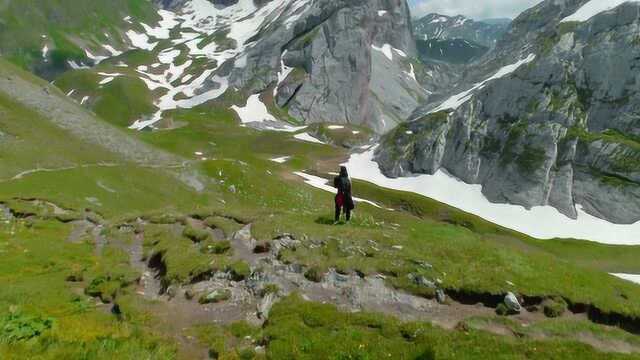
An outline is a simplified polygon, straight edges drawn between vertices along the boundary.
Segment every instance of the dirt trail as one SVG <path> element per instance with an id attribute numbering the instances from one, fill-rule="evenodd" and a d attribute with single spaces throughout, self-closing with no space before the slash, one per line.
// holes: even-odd
<path id="1" fill-rule="evenodd" d="M 277 284 L 280 297 L 296 292 L 309 301 L 334 304 L 346 312 L 369 311 L 387 314 L 405 321 L 426 321 L 446 329 L 457 329 L 465 320 L 475 317 L 495 317 L 495 310 L 482 304 L 468 305 L 449 299 L 446 304 L 393 289 L 387 286 L 382 275 L 360 277 L 356 274 L 341 274 L 332 269 L 318 283 L 307 280 L 303 274 L 304 267 L 294 264 L 284 264 L 277 260 L 279 250 L 302 245 L 287 234 L 273 241 L 271 252 L 257 255 L 253 251 L 256 242 L 251 235 L 251 225 L 246 225 L 230 237 L 234 253 L 233 257 L 248 262 L 255 271 L 249 278 L 242 281 L 231 281 L 227 273 L 216 273 L 208 280 L 172 289 L 174 296 L 163 295 L 155 298 L 161 300 L 154 311 L 160 316 L 172 322 L 178 333 L 194 325 L 205 323 L 227 324 L 240 320 L 247 320 L 259 326 L 266 319 L 260 313 L 266 310 L 266 315 L 276 299 L 259 296 L 260 291 L 266 284 Z M 573 340 L 588 344 L 599 350 L 609 352 L 640 352 L 639 348 L 620 340 L 609 340 L 598 338 L 591 334 L 582 333 L 574 335 Z M 201 305 L 195 300 L 187 300 L 184 295 L 188 292 L 195 294 L 206 293 L 216 289 L 229 289 L 232 295 L 230 300 L 216 304 Z M 524 310 L 519 314 L 508 318 L 524 327 L 548 320 L 541 311 L 531 312 Z M 523 335 L 498 322 L 490 322 L 477 328 L 502 336 L 519 337 Z M 566 313 L 562 319 L 588 320 L 585 314 Z M 535 333 L 531 338 L 548 339 L 553 337 L 543 333 Z"/>

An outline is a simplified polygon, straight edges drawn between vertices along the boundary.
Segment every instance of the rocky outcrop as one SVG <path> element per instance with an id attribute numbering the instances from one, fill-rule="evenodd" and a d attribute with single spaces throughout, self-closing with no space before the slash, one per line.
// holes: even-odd
<path id="1" fill-rule="evenodd" d="M 253 39 L 254 43 L 242 58 L 243 66 L 238 66 L 238 58 L 234 68 L 229 72 L 232 85 L 252 93 L 262 91 L 270 87 L 276 87 L 276 104 L 288 110 L 290 115 L 307 123 L 327 122 L 366 125 L 381 133 L 387 132 L 405 119 L 429 95 L 412 74 L 412 69 L 418 67 L 408 7 L 405 1 L 379 0 L 368 1 L 362 0 L 321 0 L 304 5 L 294 2 L 300 9 L 285 18 L 281 18 L 265 28 Z"/>
<path id="2" fill-rule="evenodd" d="M 579 205 L 590 214 L 618 223 L 632 223 L 640 221 L 640 68 L 639 3 L 626 3 L 610 12 L 604 12 L 584 22 L 560 22 L 563 18 L 574 13 L 586 0 L 546 1 L 526 12 L 515 20 L 502 42 L 467 73 L 460 87 L 451 93 L 440 96 L 440 101 L 427 104 L 413 115 L 416 120 L 400 127 L 384 139 L 377 152 L 377 159 L 388 176 L 403 176 L 413 173 L 432 173 L 442 169 L 468 183 L 483 185 L 483 193 L 490 201 L 522 205 L 528 207 L 550 205 L 570 217 L 576 217 Z M 534 54 L 535 58 L 507 75 L 504 66 Z M 464 95 L 475 84 L 475 89 Z"/>

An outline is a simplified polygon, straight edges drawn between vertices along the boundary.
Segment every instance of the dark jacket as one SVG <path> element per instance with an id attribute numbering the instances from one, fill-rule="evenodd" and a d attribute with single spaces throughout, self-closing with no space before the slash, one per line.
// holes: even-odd
<path id="1" fill-rule="evenodd" d="M 354 208 L 354 203 L 351 192 L 351 183 L 348 177 L 344 176 L 338 176 L 334 178 L 334 187 L 337 188 L 338 192 L 336 196 L 336 203 L 341 195 L 344 202 L 344 206 L 352 211 Z"/>

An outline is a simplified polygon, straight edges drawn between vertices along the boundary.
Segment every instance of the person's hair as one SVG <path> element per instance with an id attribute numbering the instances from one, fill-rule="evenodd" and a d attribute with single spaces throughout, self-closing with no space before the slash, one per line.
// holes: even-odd
<path id="1" fill-rule="evenodd" d="M 345 166 L 341 166 L 340 169 L 340 177 L 348 177 L 348 175 L 347 168 Z"/>

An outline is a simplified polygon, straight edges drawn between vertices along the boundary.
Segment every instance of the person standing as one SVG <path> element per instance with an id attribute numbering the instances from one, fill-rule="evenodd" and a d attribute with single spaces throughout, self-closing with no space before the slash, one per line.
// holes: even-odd
<path id="1" fill-rule="evenodd" d="M 346 167 L 341 166 L 339 175 L 334 178 L 334 186 L 337 190 L 337 193 L 335 197 L 335 223 L 340 222 L 341 212 L 344 212 L 347 222 L 350 221 L 351 216 L 351 212 L 354 208 L 354 202 L 352 197 L 351 184 Z"/>

